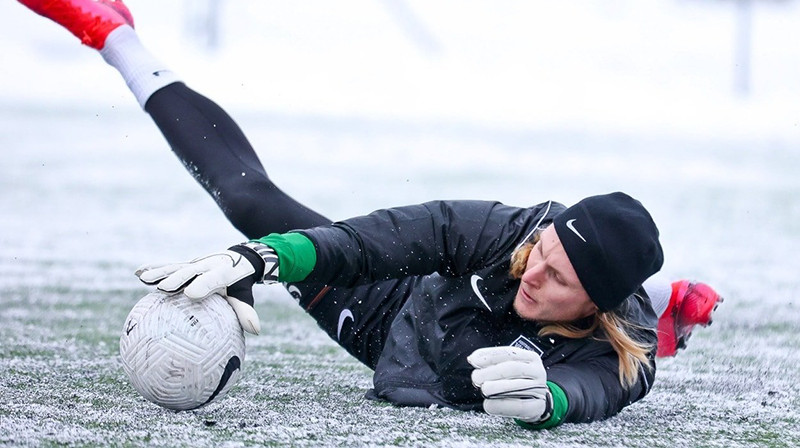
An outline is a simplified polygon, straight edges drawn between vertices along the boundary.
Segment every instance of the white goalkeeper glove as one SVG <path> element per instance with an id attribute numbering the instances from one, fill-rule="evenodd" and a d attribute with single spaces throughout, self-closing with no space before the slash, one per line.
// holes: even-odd
<path id="1" fill-rule="evenodd" d="M 534 352 L 514 347 L 504 346 L 477 349 L 466 360 L 475 368 L 471 376 L 473 384 L 480 389 L 485 399 L 483 403 L 484 409 L 488 414 L 514 418 L 531 424 L 541 423 L 549 419 L 553 411 L 553 399 L 546 382 L 547 378 L 545 369 L 538 354 Z"/>
<path id="2" fill-rule="evenodd" d="M 249 242 L 234 246 L 225 251 L 204 256 L 188 262 L 157 266 L 147 265 L 141 267 L 134 273 L 144 284 L 156 285 L 159 290 L 171 293 L 183 290 L 184 294 L 191 299 L 198 300 L 204 299 L 214 293 L 218 293 L 225 297 L 234 310 L 240 323 L 245 331 L 257 335 L 260 331 L 260 320 L 254 308 L 252 287 L 257 282 L 272 283 L 278 281 L 278 257 L 272 248 L 261 243 Z"/>

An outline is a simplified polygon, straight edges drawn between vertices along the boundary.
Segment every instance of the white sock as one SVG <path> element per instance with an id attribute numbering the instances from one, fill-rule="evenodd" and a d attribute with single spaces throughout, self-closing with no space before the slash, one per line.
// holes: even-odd
<path id="1" fill-rule="evenodd" d="M 116 68 L 120 73 L 142 108 L 153 93 L 169 84 L 180 81 L 179 77 L 151 54 L 141 43 L 134 29 L 126 24 L 115 29 L 108 35 L 103 48 L 100 53 L 107 63 Z"/>
<path id="2" fill-rule="evenodd" d="M 671 282 L 662 276 L 657 275 L 647 279 L 644 283 L 643 286 L 647 294 L 650 298 L 653 308 L 657 316 L 661 317 L 668 307 L 672 292 Z"/>

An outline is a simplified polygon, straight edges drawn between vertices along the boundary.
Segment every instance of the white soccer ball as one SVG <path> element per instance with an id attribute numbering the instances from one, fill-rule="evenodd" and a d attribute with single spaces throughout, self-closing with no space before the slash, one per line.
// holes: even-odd
<path id="1" fill-rule="evenodd" d="M 135 389 L 147 399 L 165 408 L 176 410 L 187 410 L 201 407 L 221 398 L 239 378 L 245 354 L 245 342 L 242 328 L 233 310 L 224 298 L 216 294 L 200 301 L 191 300 L 183 294 L 169 294 L 161 292 L 153 292 L 142 298 L 133 308 L 127 317 L 120 341 L 120 351 L 123 367 Z"/>

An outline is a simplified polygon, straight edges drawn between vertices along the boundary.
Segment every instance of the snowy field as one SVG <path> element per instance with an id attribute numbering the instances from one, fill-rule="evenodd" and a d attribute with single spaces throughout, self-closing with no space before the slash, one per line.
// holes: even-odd
<path id="1" fill-rule="evenodd" d="M 800 446 L 800 175 L 800 5 L 796 2 L 761 2 L 753 9 L 749 94 L 736 90 L 736 3 L 725 1 L 584 0 L 575 2 L 467 1 L 221 2 L 218 45 L 211 49 L 191 27 L 186 1 L 129 0 L 143 41 L 197 89 L 224 105 L 248 135 L 276 183 L 299 200 L 336 220 L 380 208 L 442 198 L 496 199 L 516 206 L 553 199 L 570 204 L 587 195 L 623 189 L 648 206 L 661 229 L 667 275 L 705 280 L 727 297 L 712 326 L 695 334 L 685 352 L 661 362 L 652 394 L 608 421 L 538 432 L 524 431 L 506 419 L 440 409 L 401 409 L 364 400 L 372 374 L 336 346 L 280 291 L 260 288 L 256 300 L 264 334 L 248 338 L 243 377 L 226 398 L 198 411 L 175 413 L 149 404 L 130 387 L 119 362 L 118 343 L 127 311 L 148 291 L 131 273 L 143 262 L 186 260 L 243 240 L 181 166 L 114 71 L 64 31 L 10 1 L 0 4 L 0 391 L 0 446 L 340 446 L 344 445 L 461 446 Z"/>

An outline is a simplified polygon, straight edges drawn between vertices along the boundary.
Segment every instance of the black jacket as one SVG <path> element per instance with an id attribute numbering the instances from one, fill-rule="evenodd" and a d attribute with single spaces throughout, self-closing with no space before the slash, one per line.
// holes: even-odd
<path id="1" fill-rule="evenodd" d="M 559 385 L 566 393 L 569 405 L 565 422 L 586 422 L 608 418 L 649 393 L 656 369 L 642 369 L 636 384 L 627 389 L 619 383 L 618 358 L 610 344 L 598 338 L 573 339 L 538 336 L 539 324 L 519 318 L 511 307 L 520 281 L 509 278 L 510 255 L 518 245 L 529 239 L 534 230 L 544 228 L 565 206 L 550 201 L 525 209 L 485 201 L 439 201 L 385 210 L 324 227 L 303 231 L 317 247 L 317 264 L 306 281 L 350 287 L 395 278 L 409 278 L 408 298 L 392 326 L 374 373 L 374 388 L 369 395 L 403 405 L 426 406 L 434 404 L 461 409 L 482 409 L 482 398 L 469 379 L 472 369 L 465 359 L 476 348 L 513 344 L 540 353 L 550 381 Z M 642 328 L 634 337 L 652 345 L 655 352 L 657 318 L 642 288 L 628 299 L 620 309 L 626 319 Z"/>

